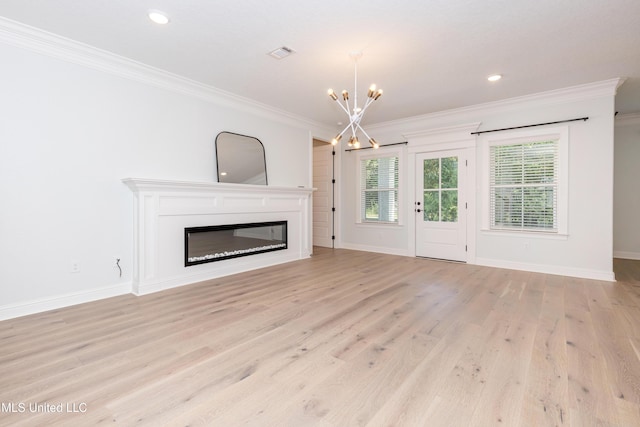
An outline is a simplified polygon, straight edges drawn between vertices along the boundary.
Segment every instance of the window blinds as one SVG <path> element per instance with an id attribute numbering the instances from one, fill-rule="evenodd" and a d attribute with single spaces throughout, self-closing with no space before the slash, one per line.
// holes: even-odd
<path id="1" fill-rule="evenodd" d="M 533 231 L 557 232 L 558 188 L 558 140 L 551 140 L 512 145 L 496 145 L 490 147 L 490 220 L 492 229 L 517 229 Z"/>
<path id="2" fill-rule="evenodd" d="M 361 160 L 361 192 L 360 190 L 361 221 L 398 222 L 398 156 L 393 157 L 388 157 L 364 159 Z"/>

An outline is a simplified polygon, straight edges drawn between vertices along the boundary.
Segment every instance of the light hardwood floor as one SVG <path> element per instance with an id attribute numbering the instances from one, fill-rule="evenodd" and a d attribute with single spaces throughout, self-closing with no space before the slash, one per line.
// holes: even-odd
<path id="1" fill-rule="evenodd" d="M 0 426 L 48 426 L 52 425 L 289 426 L 640 426 L 640 262 L 615 260 L 618 283 L 603 282 L 372 253 L 318 248 L 310 259 L 223 278 L 142 297 L 123 296 L 31 316 L 0 322 Z M 47 403 L 49 407 L 34 408 L 35 403 Z"/>

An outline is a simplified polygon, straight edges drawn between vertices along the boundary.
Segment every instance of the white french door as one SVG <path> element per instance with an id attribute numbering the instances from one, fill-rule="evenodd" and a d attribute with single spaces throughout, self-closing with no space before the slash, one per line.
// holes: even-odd
<path id="1" fill-rule="evenodd" d="M 416 154 L 416 184 L 415 207 L 416 233 L 416 256 L 425 257 L 457 261 L 466 261 L 466 181 L 466 160 L 464 150 L 453 150 Z"/>

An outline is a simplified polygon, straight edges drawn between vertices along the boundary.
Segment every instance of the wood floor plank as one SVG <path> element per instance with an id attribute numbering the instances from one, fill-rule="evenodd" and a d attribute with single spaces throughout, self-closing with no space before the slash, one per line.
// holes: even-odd
<path id="1" fill-rule="evenodd" d="M 548 281 L 544 289 L 544 295 L 529 368 L 525 389 L 525 395 L 521 415 L 521 426 L 557 426 L 568 425 L 569 419 L 568 385 L 567 370 L 567 342 L 565 326 L 564 294 L 564 286 L 556 281 Z"/>
<path id="2" fill-rule="evenodd" d="M 84 425 L 299 426 L 343 427 L 484 426 L 640 426 L 640 261 L 614 260 L 617 282 L 595 281 L 423 259 L 317 247 L 312 258 L 141 296 L 127 295 L 0 322 L 0 426 Z M 65 405 L 63 413 L 28 409 L 36 404 Z M 83 412 L 67 410 L 66 405 L 83 405 Z"/>
<path id="3" fill-rule="evenodd" d="M 581 305 L 566 308 L 567 360 L 568 365 L 567 369 L 571 425 L 618 425 L 618 412 L 614 402 L 614 396 L 610 389 L 611 380 L 607 372 L 606 361 L 601 348 L 603 336 L 598 339 L 590 311 L 580 310 Z"/>
<path id="4" fill-rule="evenodd" d="M 468 342 L 478 335 L 482 335 L 482 328 L 476 325 L 459 322 L 450 326 L 448 333 L 443 336 L 412 373 L 397 389 L 369 422 L 367 426 L 392 426 L 396 425 L 417 426 L 428 425 L 428 413 L 424 411 L 436 397 L 448 375 L 454 368 L 457 360 L 462 356 Z"/>
<path id="5" fill-rule="evenodd" d="M 482 333 L 467 340 L 464 350 L 442 382 L 438 389 L 436 398 L 437 404 L 429 407 L 427 418 L 430 424 L 445 426 L 449 424 L 468 426 L 478 403 L 478 399 L 488 382 L 492 382 L 491 373 L 498 360 L 498 355 L 504 333 L 504 326 L 494 322 L 490 328 L 483 328 Z M 457 408 L 455 420 L 451 418 L 451 408 Z"/>
<path id="6" fill-rule="evenodd" d="M 514 322 L 500 322 L 496 324 L 504 331 L 497 352 L 496 360 L 488 376 L 488 380 L 478 397 L 475 410 L 469 424 L 471 426 L 504 425 L 518 425 L 520 421 L 520 414 L 531 357 L 534 339 L 538 325 L 530 322 L 518 321 Z"/>
<path id="7" fill-rule="evenodd" d="M 615 398 L 626 400 L 640 406 L 640 364 L 629 336 L 625 334 L 625 327 L 619 323 L 619 319 L 611 309 L 592 308 L 591 315 L 596 333 L 601 339 L 602 343 L 600 347 L 604 359 L 610 390 Z"/>

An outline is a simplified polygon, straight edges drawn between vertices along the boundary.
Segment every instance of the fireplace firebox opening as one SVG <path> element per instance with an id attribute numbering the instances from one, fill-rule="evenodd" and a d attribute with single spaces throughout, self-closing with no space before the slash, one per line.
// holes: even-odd
<path id="1" fill-rule="evenodd" d="M 184 228 L 185 248 L 185 267 L 194 265 L 269 252 L 287 249 L 287 221 L 252 223 L 196 227 Z"/>

